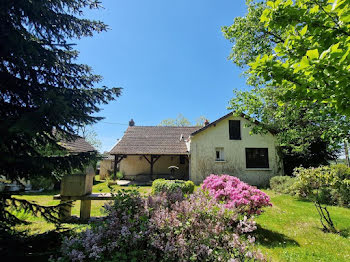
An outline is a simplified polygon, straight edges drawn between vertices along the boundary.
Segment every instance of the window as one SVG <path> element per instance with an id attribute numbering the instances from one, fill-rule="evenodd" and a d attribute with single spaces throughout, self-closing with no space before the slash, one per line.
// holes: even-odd
<path id="1" fill-rule="evenodd" d="M 215 157 L 215 161 L 224 161 L 224 148 L 216 148 L 215 151 L 216 153 Z"/>
<path id="2" fill-rule="evenodd" d="M 185 164 L 185 156 L 184 155 L 180 155 L 180 164 Z"/>
<path id="3" fill-rule="evenodd" d="M 241 140 L 241 131 L 240 120 L 229 120 L 229 139 L 232 140 Z"/>
<path id="4" fill-rule="evenodd" d="M 246 148 L 246 168 L 269 168 L 268 153 L 268 148 Z"/>

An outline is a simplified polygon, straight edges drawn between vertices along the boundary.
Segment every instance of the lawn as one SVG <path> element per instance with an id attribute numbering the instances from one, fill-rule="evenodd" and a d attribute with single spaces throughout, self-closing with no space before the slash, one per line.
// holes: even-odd
<path id="1" fill-rule="evenodd" d="M 287 195 L 277 194 L 269 190 L 264 190 L 271 198 L 273 206 L 266 209 L 264 213 L 256 218 L 258 225 L 258 229 L 256 233 L 257 242 L 257 246 L 271 261 L 350 261 L 350 210 L 345 208 L 337 207 L 329 207 L 329 210 L 338 230 L 342 231 L 341 235 L 322 232 L 317 211 L 311 202 L 301 200 Z M 31 234 L 47 231 L 55 227 L 47 223 L 40 218 L 30 216 L 22 214 L 22 218 L 25 218 L 34 223 L 29 226 L 20 226 L 19 229 L 29 229 Z M 52 196 L 58 192 L 48 192 L 50 193 L 32 194 L 27 194 L 20 197 L 46 205 L 53 205 L 59 202 L 52 200 Z M 101 208 L 106 201 L 92 201 L 92 216 L 99 216 L 103 215 Z M 109 192 L 106 182 L 97 181 L 93 188 L 93 192 Z M 79 201 L 77 201 L 72 210 L 72 215 L 79 215 Z M 151 188 L 149 187 L 137 187 L 142 194 L 148 194 Z M 70 225 L 64 224 L 70 227 L 74 227 L 78 229 L 87 226 L 78 224 Z M 116 190 L 128 187 L 113 186 Z"/>
<path id="2" fill-rule="evenodd" d="M 46 222 L 43 218 L 33 216 L 22 212 L 20 213 L 15 213 L 22 219 L 32 222 L 30 225 L 21 225 L 17 226 L 17 229 L 22 230 L 28 230 L 29 234 L 33 234 L 42 233 L 55 228 L 55 226 Z M 55 205 L 59 204 L 59 200 L 53 200 L 53 196 L 60 193 L 57 191 L 49 191 L 51 192 L 33 193 L 28 193 L 21 195 L 15 196 L 18 198 L 23 198 L 27 200 L 34 201 L 39 204 L 44 205 Z M 91 214 L 92 217 L 98 217 L 104 215 L 103 210 L 103 206 L 107 201 L 92 201 Z M 100 181 L 98 175 L 93 187 L 93 193 L 106 193 L 110 192 L 110 188 L 108 186 L 106 181 Z M 127 189 L 134 188 L 138 189 L 141 194 L 145 195 L 151 192 L 151 186 L 136 187 L 132 187 L 113 185 L 114 190 Z M 80 201 L 74 201 L 72 209 L 72 216 L 79 216 L 80 212 Z M 82 227 L 86 227 L 86 225 L 73 224 L 63 224 L 63 226 L 70 228 L 75 227 L 77 228 Z"/>
<path id="3" fill-rule="evenodd" d="M 337 207 L 329 207 L 330 214 L 338 230 L 343 231 L 340 235 L 322 232 L 318 214 L 312 202 L 303 201 L 288 195 L 276 194 L 271 191 L 267 190 L 265 191 L 271 198 L 274 207 L 269 208 L 260 216 L 256 220 L 259 226 L 257 237 L 258 248 L 273 261 L 350 261 L 350 210 L 345 208 Z"/>

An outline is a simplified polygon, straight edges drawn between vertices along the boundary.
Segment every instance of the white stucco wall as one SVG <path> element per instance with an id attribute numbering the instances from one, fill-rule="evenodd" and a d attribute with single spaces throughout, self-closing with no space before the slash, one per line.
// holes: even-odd
<path id="1" fill-rule="evenodd" d="M 154 179 L 162 175 L 170 174 L 169 166 L 176 166 L 180 168 L 175 171 L 175 175 L 179 175 L 179 174 L 188 176 L 189 170 L 189 164 L 187 159 L 184 164 L 180 164 L 179 156 L 161 156 L 154 165 L 153 169 Z M 125 158 L 121 160 L 120 165 L 120 171 L 127 177 L 131 177 L 137 175 L 146 174 L 150 174 L 150 165 L 148 161 L 142 156 L 136 156 L 132 155 Z M 150 157 L 148 154 L 147 157 L 150 161 Z"/>
<path id="2" fill-rule="evenodd" d="M 245 123 L 250 123 L 245 118 L 231 116 L 219 122 L 214 126 L 213 125 L 191 137 L 190 150 L 190 163 L 190 179 L 199 185 L 209 174 L 227 174 L 235 176 L 252 185 L 262 186 L 268 184 L 271 177 L 282 173 L 282 164 L 279 158 L 277 150 L 275 137 L 271 133 L 251 135 L 249 133 L 252 127 L 245 127 Z M 246 157 L 245 148 L 268 148 L 269 168 L 246 168 Z M 241 120 L 241 140 L 229 140 L 229 120 Z M 218 146 L 224 148 L 224 152 L 225 162 L 215 162 L 215 150 Z"/>
<path id="3" fill-rule="evenodd" d="M 113 161 L 109 159 L 105 159 L 100 162 L 100 171 L 99 176 L 100 174 L 100 179 L 104 179 L 108 178 L 109 174 L 110 171 L 111 173 L 114 169 L 114 161 Z"/>

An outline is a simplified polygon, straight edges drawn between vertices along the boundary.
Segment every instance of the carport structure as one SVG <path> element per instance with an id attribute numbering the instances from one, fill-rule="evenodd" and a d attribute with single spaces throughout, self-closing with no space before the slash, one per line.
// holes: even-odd
<path id="1" fill-rule="evenodd" d="M 163 175 L 170 175 L 169 166 L 178 166 L 180 174 L 183 174 L 183 178 L 187 178 L 189 171 L 189 154 L 188 141 L 190 134 L 199 129 L 199 127 L 181 127 L 159 126 L 129 126 L 121 140 L 116 144 L 110 152 L 111 155 L 114 155 L 114 172 L 122 171 L 126 176 L 130 176 L 142 174 L 148 174 L 153 179 Z"/>

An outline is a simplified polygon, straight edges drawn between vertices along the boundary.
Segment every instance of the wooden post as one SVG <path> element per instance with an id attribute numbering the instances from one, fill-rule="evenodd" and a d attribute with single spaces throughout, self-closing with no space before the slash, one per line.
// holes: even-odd
<path id="1" fill-rule="evenodd" d="M 160 157 L 160 155 L 151 155 L 150 161 L 144 154 L 143 156 L 147 161 L 150 165 L 150 175 L 152 180 L 153 178 L 153 170 L 154 164 Z"/>
<path id="2" fill-rule="evenodd" d="M 155 156 L 151 155 L 150 168 L 150 172 L 151 180 L 153 180 L 153 163 L 154 165 L 153 157 Z"/>
<path id="3" fill-rule="evenodd" d="M 80 219 L 84 221 L 88 221 L 86 220 L 90 219 L 91 207 L 91 200 L 81 200 L 80 213 Z"/>
<path id="4" fill-rule="evenodd" d="M 119 168 L 117 168 L 118 163 L 120 163 L 122 159 L 126 158 L 128 156 L 126 155 L 114 155 L 115 158 L 114 163 L 114 175 L 116 178 L 116 174 L 118 170 L 119 172 Z"/>
<path id="5" fill-rule="evenodd" d="M 114 177 L 116 177 L 117 169 L 117 167 L 119 155 L 114 155 Z"/>

